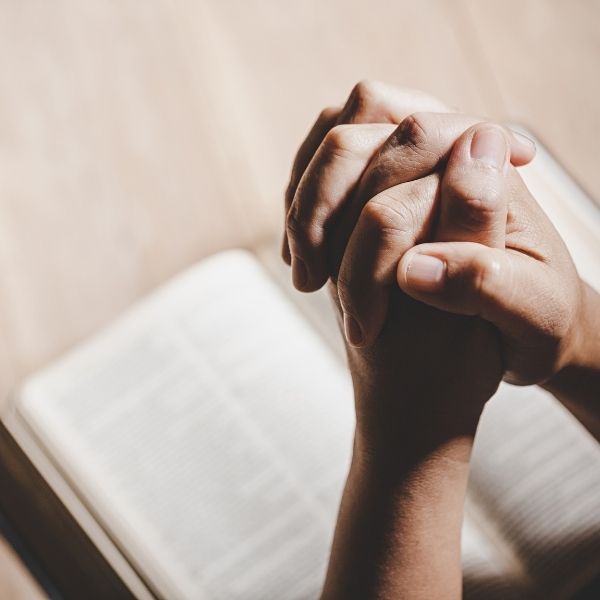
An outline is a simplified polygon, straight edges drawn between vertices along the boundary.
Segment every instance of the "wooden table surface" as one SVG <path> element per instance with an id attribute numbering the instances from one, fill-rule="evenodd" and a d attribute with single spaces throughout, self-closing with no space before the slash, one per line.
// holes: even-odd
<path id="1" fill-rule="evenodd" d="M 0 403 L 22 377 L 102 326 L 129 304 L 181 268 L 220 248 L 248 243 L 279 226 L 282 192 L 295 148 L 322 105 L 342 102 L 355 82 L 364 78 L 384 80 L 429 91 L 465 111 L 520 122 L 532 128 L 594 197 L 600 198 L 600 113 L 599 107 L 600 2 L 593 0 L 436 0 L 306 1 L 88 0 L 2 2 L 0 21 Z M 0 537 L 0 600 L 44 597 Z"/>

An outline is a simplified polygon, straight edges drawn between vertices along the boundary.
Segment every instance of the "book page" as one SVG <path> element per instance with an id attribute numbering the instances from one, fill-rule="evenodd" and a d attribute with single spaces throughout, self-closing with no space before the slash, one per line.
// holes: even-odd
<path id="1" fill-rule="evenodd" d="M 494 542 L 471 515 L 475 509 L 468 500 L 466 513 L 462 533 L 463 600 L 523 600 L 527 595 L 528 584 L 518 566 L 502 556 Z"/>
<path id="2" fill-rule="evenodd" d="M 353 409 L 349 377 L 343 362 L 328 349 L 250 257 L 239 251 L 213 258 L 151 298 L 105 334 L 30 381 L 21 396 L 20 411 L 71 484 L 125 554 L 159 596 L 167 598 L 317 598 L 322 583 L 341 492 L 349 463 L 353 422 Z M 490 542 L 467 517 L 463 542 L 466 599 L 519 597 L 519 584 Z M 334 318 L 324 294 L 310 309 L 321 313 L 320 318 Z"/>
<path id="3" fill-rule="evenodd" d="M 143 573 L 159 595 L 170 598 L 308 598 L 317 595 L 323 578 L 338 502 L 349 461 L 353 421 L 351 386 L 343 361 L 321 339 L 253 258 L 242 252 L 232 252 L 211 258 L 168 285 L 105 334 L 31 381 L 23 393 L 21 411 L 68 479 L 136 568 Z M 564 532 L 577 536 L 577 553 L 589 557 L 592 547 L 581 531 L 593 532 L 597 522 L 587 518 L 585 503 L 575 504 L 567 519 L 571 530 L 554 529 L 543 472 L 549 480 L 569 479 L 574 464 L 581 465 L 581 439 L 590 441 L 580 429 L 571 432 L 577 451 L 563 456 L 561 442 L 544 448 L 539 464 L 555 465 L 557 470 L 541 469 L 535 459 L 522 471 L 512 468 L 531 449 L 527 442 L 543 431 L 541 413 L 525 423 L 516 435 L 510 414 L 523 415 L 528 390 L 510 389 L 491 402 L 479 435 L 470 494 L 505 533 L 532 576 L 575 582 L 573 572 L 585 579 L 595 566 L 561 551 L 544 567 Z M 462 537 L 466 598 L 522 597 L 521 582 L 479 523 L 467 519 Z M 570 416 L 543 409 L 543 416 L 557 416 L 551 441 L 565 440 L 563 433 L 570 430 Z M 536 518 L 548 513 L 548 522 L 539 526 L 527 515 L 511 525 L 507 519 L 533 505 Z M 584 243 L 579 249 L 587 278 L 593 280 L 595 268 Z M 592 483 L 589 489 L 571 488 L 574 495 L 582 491 L 590 504 L 596 480 L 585 470 L 581 476 Z M 319 328 L 322 297 L 306 311 Z M 557 507 L 572 496 L 557 496 L 551 488 Z M 507 490 L 492 487 L 491 480 L 507 485 Z M 505 462 L 494 459 L 495 452 L 504 452 Z M 512 487 L 528 492 L 510 494 Z M 514 403 L 499 401 L 504 394 Z M 325 338 L 335 338 L 332 327 Z"/>
<path id="4" fill-rule="evenodd" d="M 600 574 L 600 446 L 558 401 L 537 387 L 519 388 L 503 384 L 486 409 L 477 435 L 470 484 L 470 494 L 488 515 L 490 523 L 513 547 L 535 587 L 542 589 L 545 598 L 567 597 L 587 581 Z M 526 183 L 567 244 L 581 276 L 600 290 L 600 211 L 539 143 L 538 155 L 532 164 L 522 170 Z"/>
<path id="5" fill-rule="evenodd" d="M 504 384 L 485 409 L 476 440 L 469 486 L 470 494 L 498 528 L 506 540 L 510 543 L 536 588 L 547 589 L 547 598 L 566 597 L 600 570 L 600 447 L 584 428 L 550 395 L 537 387 L 515 388 Z"/>
<path id="6" fill-rule="evenodd" d="M 353 425 L 352 388 L 345 368 L 248 254 L 234 251 L 211 258 L 146 302 L 110 332 L 31 381 L 23 392 L 20 409 L 71 481 L 137 567 L 164 598 L 308 598 L 317 596 L 323 580 L 339 499 L 349 463 Z"/>

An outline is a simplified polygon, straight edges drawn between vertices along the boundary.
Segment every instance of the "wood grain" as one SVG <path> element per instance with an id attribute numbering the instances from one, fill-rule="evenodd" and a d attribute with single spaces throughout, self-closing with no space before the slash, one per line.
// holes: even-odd
<path id="1" fill-rule="evenodd" d="M 532 127 L 595 196 L 600 194 L 600 173 L 596 167 L 600 129 L 598 66 L 600 3 L 592 1 L 390 0 L 332 2 L 257 0 L 252 2 L 96 0 L 86 2 L 26 0 L 1 4 L 0 13 L 0 404 L 22 378 L 99 328 L 150 289 L 196 259 L 226 246 L 245 245 L 279 227 L 282 194 L 294 150 L 322 106 L 342 102 L 355 82 L 364 78 L 380 79 L 427 90 L 465 111 L 516 120 Z M 0 543 L 0 598 L 16 598 L 22 569 Z"/>

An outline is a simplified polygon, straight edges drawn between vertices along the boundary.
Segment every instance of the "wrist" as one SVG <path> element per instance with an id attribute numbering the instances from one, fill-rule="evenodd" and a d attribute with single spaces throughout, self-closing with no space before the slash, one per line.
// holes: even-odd
<path id="1" fill-rule="evenodd" d="M 382 391 L 371 388 L 368 394 L 357 392 L 356 399 L 357 422 L 354 446 L 354 459 L 361 469 L 370 473 L 380 473 L 385 477 L 397 477 L 424 461 L 437 460 L 443 463 L 456 463 L 460 465 L 468 465 L 474 438 L 485 400 L 465 401 L 464 397 L 458 398 L 448 395 L 436 397 L 404 393 L 390 394 L 389 387 Z"/>
<path id="2" fill-rule="evenodd" d="M 574 370 L 595 370 L 600 371 L 600 295 L 589 285 L 581 280 L 581 300 L 576 319 L 569 336 L 569 343 L 559 367 L 555 374 L 543 385 L 545 387 L 562 378 L 564 374 Z"/>
<path id="3" fill-rule="evenodd" d="M 435 439 L 430 433 L 426 435 L 416 435 L 412 432 L 400 440 L 386 441 L 379 438 L 375 440 L 371 435 L 366 437 L 357 426 L 353 448 L 352 471 L 355 475 L 375 483 L 383 489 L 393 490 L 402 486 L 416 474 L 428 473 L 435 476 L 467 477 L 475 434 L 475 430 Z"/>
<path id="4" fill-rule="evenodd" d="M 567 407 L 600 442 L 600 407 L 598 393 L 600 389 L 600 296 L 590 287 L 583 283 L 585 296 L 582 302 L 582 311 L 576 327 L 572 349 L 569 358 L 561 369 L 553 376 L 542 384 L 543 388 L 550 392 Z"/>
<path id="5" fill-rule="evenodd" d="M 351 467 L 340 508 L 329 568 L 322 598 L 374 597 L 447 598 L 460 598 L 462 579 L 460 545 L 464 500 L 468 477 L 468 461 L 454 459 L 456 449 L 420 456 L 418 460 L 404 460 L 390 469 L 376 457 L 361 450 L 357 437 Z"/>

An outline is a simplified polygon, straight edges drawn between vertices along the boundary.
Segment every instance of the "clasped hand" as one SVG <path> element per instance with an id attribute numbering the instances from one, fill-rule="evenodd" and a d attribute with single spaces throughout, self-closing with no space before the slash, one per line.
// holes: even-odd
<path id="1" fill-rule="evenodd" d="M 286 197 L 286 230 L 282 256 L 292 267 L 294 285 L 303 292 L 315 291 L 331 279 L 332 295 L 340 311 L 356 393 L 359 425 L 367 429 L 393 426 L 388 411 L 367 409 L 360 404 L 361 390 L 379 389 L 401 411 L 422 409 L 440 411 L 448 418 L 450 398 L 460 398 L 460 405 L 453 404 L 458 420 L 479 412 L 502 378 L 516 384 L 542 383 L 560 370 L 576 352 L 579 335 L 577 328 L 585 292 L 564 243 L 525 185 L 516 168 L 534 159 L 535 146 L 529 139 L 505 127 L 473 117 L 449 112 L 440 102 L 421 93 L 365 82 L 358 84 L 343 107 L 324 109 L 297 155 Z"/>

